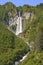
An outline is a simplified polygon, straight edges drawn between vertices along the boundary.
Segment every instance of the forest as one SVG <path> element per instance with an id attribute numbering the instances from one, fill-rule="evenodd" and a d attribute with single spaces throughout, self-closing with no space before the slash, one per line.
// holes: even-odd
<path id="1" fill-rule="evenodd" d="M 29 51 L 30 51 L 30 49 L 26 43 L 25 44 L 24 38 L 26 40 L 32 45 L 32 51 L 30 53 L 23 62 L 21 62 L 17 65 L 43 65 L 43 3 L 39 4 L 41 5 L 34 6 L 30 6 L 25 4 L 25 5 L 17 7 L 12 3 L 10 2 L 5 3 L 7 4 L 1 5 L 0 6 L 0 65 L 14 65 L 14 62 L 21 59 L 24 55 L 25 54 Z M 32 20 L 28 20 L 28 24 L 26 25 L 26 22 L 27 24 L 27 20 L 26 19 L 24 24 L 27 26 L 26 27 L 24 30 L 21 35 L 21 38 L 18 37 L 6 28 L 6 21 L 8 25 L 9 18 L 10 20 L 11 16 L 13 19 L 14 15 L 15 14 L 19 11 L 23 12 L 22 13 L 22 15 L 26 12 L 30 12 L 34 14 L 34 16 Z M 9 12 L 11 12 L 10 16 L 9 13 Z M 22 39 L 23 37 L 24 39 Z"/>

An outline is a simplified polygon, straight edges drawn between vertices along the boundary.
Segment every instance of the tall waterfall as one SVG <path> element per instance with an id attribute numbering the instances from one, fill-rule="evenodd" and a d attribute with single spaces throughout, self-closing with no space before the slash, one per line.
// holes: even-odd
<path id="1" fill-rule="evenodd" d="M 22 32 L 22 16 L 21 18 L 20 13 L 19 11 L 17 22 L 16 34 L 17 35 Z"/>

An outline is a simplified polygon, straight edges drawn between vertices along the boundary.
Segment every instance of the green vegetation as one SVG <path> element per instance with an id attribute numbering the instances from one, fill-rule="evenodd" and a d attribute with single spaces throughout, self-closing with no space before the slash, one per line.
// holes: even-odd
<path id="1" fill-rule="evenodd" d="M 29 51 L 29 49 L 26 43 L 22 40 L 28 41 L 32 46 L 32 50 L 25 60 L 17 65 L 43 65 L 43 3 L 39 5 L 33 7 L 33 6 L 26 5 L 18 7 L 17 7 L 11 3 L 9 3 L 11 2 L 7 3 L 4 5 L 0 5 L 0 65 L 14 65 L 14 63 L 16 60 L 20 60 L 20 58 L 23 58 L 21 57 Z M 13 33 L 6 29 L 5 25 L 2 23 L 5 22 L 5 24 L 9 25 L 9 22 L 8 22 L 10 18 L 14 17 L 14 15 L 18 12 L 16 11 L 21 11 L 22 13 L 22 15 L 27 12 L 32 13 L 34 14 L 32 15 L 33 17 L 32 19 L 30 15 L 30 18 L 27 20 L 24 18 L 23 22 L 24 20 L 23 25 L 23 30 L 24 30 L 22 34 L 21 33 L 21 38 L 22 36 L 23 40 L 22 39 L 21 39 L 17 37 L 15 37 L 17 36 L 13 34 Z M 16 27 L 16 26 L 12 26 L 12 27 L 15 31 Z"/>
<path id="2" fill-rule="evenodd" d="M 29 49 L 27 45 L 23 40 L 18 38 L 12 33 L 8 30 L 7 30 L 5 26 L 1 21 L 0 24 L 0 65 L 13 65 L 15 61 L 20 59 L 20 57 L 21 59 L 25 52 L 26 54 L 29 50 Z"/>
<path id="3" fill-rule="evenodd" d="M 15 17 L 13 16 L 17 13 L 16 6 L 10 2 L 7 3 L 3 5 L 0 5 L 0 21 L 4 21 L 5 23 L 9 25 L 8 22 L 11 17 Z"/>
<path id="4" fill-rule="evenodd" d="M 40 53 L 39 53 L 36 51 L 32 51 L 23 62 L 22 62 L 17 65 L 43 65 L 43 51 Z"/>
<path id="5" fill-rule="evenodd" d="M 27 39 L 27 41 L 29 41 L 31 45 L 33 45 L 34 48 L 35 48 L 39 46 L 39 48 L 41 43 L 42 43 L 42 47 L 43 47 L 43 9 L 39 7 L 43 7 L 40 5 L 35 7 L 30 7 L 30 11 L 34 14 L 33 19 L 31 20 L 31 17 L 30 20 L 27 21 L 26 19 L 24 25 L 26 25 L 26 27 L 24 26 L 25 27 L 25 30 L 23 32 L 22 35 L 24 38 Z M 33 42 L 33 44 L 31 42 Z M 42 40 L 40 41 L 40 40 Z M 41 9 L 42 9 L 42 10 Z M 28 22 L 28 23 L 27 23 Z M 40 43 L 39 43 L 40 42 Z M 38 50 L 38 49 L 37 50 Z"/>
<path id="6" fill-rule="evenodd" d="M 16 31 L 17 24 L 13 25 L 10 27 L 10 28 L 15 31 Z"/>
<path id="7" fill-rule="evenodd" d="M 19 65 L 43 65 L 43 4 L 39 4 L 41 5 L 37 5 L 36 7 L 30 7 L 28 11 L 30 10 L 30 13 L 31 11 L 34 15 L 32 20 L 28 20 L 28 23 L 29 24 L 25 24 L 27 23 L 26 19 L 25 21 L 26 21 L 24 25 L 26 25 L 26 28 L 25 29 L 21 36 L 26 40 L 27 38 L 27 40 L 32 46 L 32 52 L 30 52 L 30 53 L 24 61 L 18 64 Z M 34 51 L 33 52 L 33 50 L 34 50 Z"/>

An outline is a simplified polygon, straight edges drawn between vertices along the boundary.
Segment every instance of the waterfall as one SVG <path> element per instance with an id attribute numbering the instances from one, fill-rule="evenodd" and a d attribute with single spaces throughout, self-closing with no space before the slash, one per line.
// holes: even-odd
<path id="1" fill-rule="evenodd" d="M 19 11 L 17 22 L 16 34 L 17 35 L 22 32 L 22 16 L 21 18 L 20 13 Z"/>
<path id="2" fill-rule="evenodd" d="M 22 17 L 20 12 L 18 12 L 18 14 L 14 17 L 14 21 L 12 18 L 10 22 L 9 20 L 9 25 L 8 29 L 14 33 L 16 34 L 14 35 L 19 35 L 19 33 L 22 33 Z M 16 29 L 16 31 L 10 29 L 11 26 L 17 24 Z M 13 21 L 12 22 L 12 20 L 13 20 Z"/>
<path id="3" fill-rule="evenodd" d="M 21 34 L 22 30 L 22 17 L 20 17 L 20 31 L 19 31 Z"/>

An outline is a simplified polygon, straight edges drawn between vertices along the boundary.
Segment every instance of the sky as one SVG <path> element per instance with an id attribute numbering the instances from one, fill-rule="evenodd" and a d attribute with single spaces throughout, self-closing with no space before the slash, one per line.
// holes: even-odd
<path id="1" fill-rule="evenodd" d="M 11 2 L 17 6 L 21 6 L 25 4 L 26 4 L 30 5 L 35 6 L 41 3 L 43 3 L 43 0 L 0 0 L 0 5 L 2 5 L 6 3 L 7 2 Z"/>

